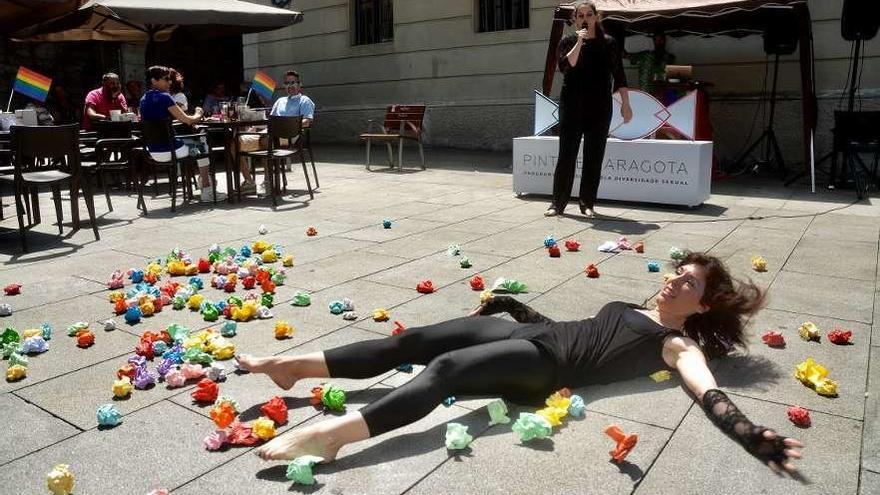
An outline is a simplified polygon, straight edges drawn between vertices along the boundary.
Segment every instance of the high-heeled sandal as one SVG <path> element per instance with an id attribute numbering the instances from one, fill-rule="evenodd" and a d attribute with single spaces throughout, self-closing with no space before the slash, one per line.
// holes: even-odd
<path id="1" fill-rule="evenodd" d="M 553 207 L 548 208 L 544 213 L 544 217 L 554 217 L 558 215 L 558 211 Z"/>

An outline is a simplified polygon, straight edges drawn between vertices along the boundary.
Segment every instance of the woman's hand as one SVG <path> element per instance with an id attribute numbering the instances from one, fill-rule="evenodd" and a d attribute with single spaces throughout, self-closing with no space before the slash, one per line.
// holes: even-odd
<path id="1" fill-rule="evenodd" d="M 584 28 L 582 29 L 576 31 L 576 32 L 578 39 L 579 42 L 583 42 L 588 36 L 589 32 L 588 28 Z"/>
<path id="2" fill-rule="evenodd" d="M 758 432 L 761 436 L 754 447 L 754 453 L 761 458 L 776 458 L 776 460 L 768 460 L 767 465 L 774 473 L 781 474 L 783 469 L 790 474 L 794 474 L 796 469 L 791 459 L 801 459 L 802 455 L 799 449 L 804 447 L 804 444 L 793 438 L 782 438 L 773 430 L 760 427 L 762 431 Z"/>
<path id="3" fill-rule="evenodd" d="M 626 102 L 621 105 L 621 116 L 625 124 L 630 122 L 632 120 L 633 114 L 632 108 L 628 102 Z"/>
<path id="4" fill-rule="evenodd" d="M 487 303 L 483 303 L 469 313 L 468 316 L 476 316 L 480 315 L 485 308 Z"/>

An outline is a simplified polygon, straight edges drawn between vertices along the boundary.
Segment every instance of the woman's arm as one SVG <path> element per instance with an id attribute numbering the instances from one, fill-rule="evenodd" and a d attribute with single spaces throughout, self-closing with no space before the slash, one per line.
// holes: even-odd
<path id="1" fill-rule="evenodd" d="M 686 386 L 694 394 L 708 416 L 717 427 L 739 443 L 750 453 L 768 465 L 775 472 L 779 472 L 782 467 L 791 474 L 797 470 L 791 460 L 800 458 L 801 454 L 797 449 L 803 447 L 802 443 L 794 439 L 779 436 L 771 429 L 752 423 L 717 386 L 714 376 L 708 367 L 704 354 L 693 340 L 682 337 L 673 337 L 668 340 L 664 347 L 663 356 L 666 362 L 679 371 Z"/>
<path id="2" fill-rule="evenodd" d="M 553 320 L 542 315 L 530 307 L 509 296 L 496 296 L 481 305 L 472 312 L 470 316 L 482 315 L 487 316 L 494 314 L 506 312 L 512 316 L 517 322 L 524 323 L 553 323 Z"/>
<path id="3" fill-rule="evenodd" d="M 201 108 L 197 107 L 193 116 L 189 116 L 175 103 L 174 105 L 168 108 L 169 113 L 177 120 L 186 124 L 191 125 L 198 122 L 202 120 L 203 113 Z"/>

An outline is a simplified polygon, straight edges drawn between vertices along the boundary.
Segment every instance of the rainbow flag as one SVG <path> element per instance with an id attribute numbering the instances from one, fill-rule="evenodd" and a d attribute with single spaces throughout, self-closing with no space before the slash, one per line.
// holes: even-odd
<path id="1" fill-rule="evenodd" d="M 31 98 L 43 102 L 46 100 L 52 80 L 51 78 L 44 76 L 21 65 L 18 70 L 14 84 L 12 89 Z"/>
<path id="2" fill-rule="evenodd" d="M 276 87 L 275 81 L 267 74 L 261 70 L 257 70 L 252 82 L 252 89 L 257 92 L 268 100 L 271 100 Z"/>

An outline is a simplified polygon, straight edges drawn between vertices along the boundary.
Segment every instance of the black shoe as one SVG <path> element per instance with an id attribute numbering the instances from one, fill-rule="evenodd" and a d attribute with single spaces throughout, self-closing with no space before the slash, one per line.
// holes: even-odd
<path id="1" fill-rule="evenodd" d="M 586 215 L 587 206 L 584 202 L 579 200 L 579 208 L 582 215 Z"/>

